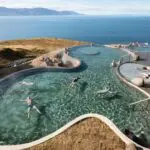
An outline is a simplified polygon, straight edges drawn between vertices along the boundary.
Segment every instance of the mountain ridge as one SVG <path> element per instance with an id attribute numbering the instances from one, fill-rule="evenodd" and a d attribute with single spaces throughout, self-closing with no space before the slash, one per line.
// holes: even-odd
<path id="1" fill-rule="evenodd" d="M 79 13 L 72 11 L 59 11 L 51 9 L 44 8 L 40 7 L 32 8 L 14 8 L 0 7 L 0 16 L 29 16 L 36 15 L 34 16 L 43 15 L 80 15 Z"/>

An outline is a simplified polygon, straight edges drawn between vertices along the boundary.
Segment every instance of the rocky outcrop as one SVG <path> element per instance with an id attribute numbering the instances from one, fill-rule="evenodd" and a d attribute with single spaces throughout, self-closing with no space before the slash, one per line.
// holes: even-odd
<path id="1" fill-rule="evenodd" d="M 137 86 L 140 87 L 142 87 L 144 84 L 144 79 L 141 77 L 137 77 L 133 79 L 132 78 L 131 83 L 132 83 Z"/>
<path id="2" fill-rule="evenodd" d="M 62 62 L 64 65 L 65 66 L 71 68 L 75 68 L 80 66 L 81 64 L 81 62 L 77 59 L 70 56 L 64 53 L 62 58 Z"/>
<path id="3" fill-rule="evenodd" d="M 63 52 L 65 51 L 58 51 L 54 53 L 51 53 L 45 54 L 33 60 L 31 64 L 34 68 L 52 68 L 50 67 L 60 68 L 60 67 L 64 68 L 64 67 L 69 69 L 70 68 L 75 68 L 80 66 L 81 64 L 80 60 L 77 59 L 72 57 L 65 53 Z"/>

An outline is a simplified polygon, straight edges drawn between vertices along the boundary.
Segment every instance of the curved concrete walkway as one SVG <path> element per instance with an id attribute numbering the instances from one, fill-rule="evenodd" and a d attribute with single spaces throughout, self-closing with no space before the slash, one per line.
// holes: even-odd
<path id="1" fill-rule="evenodd" d="M 120 73 L 126 78 L 129 80 L 131 80 L 137 77 L 143 77 L 143 74 L 141 73 L 149 73 L 150 71 L 148 71 L 141 69 L 145 66 L 144 65 L 132 63 L 126 63 L 122 65 L 121 65 L 119 69 L 120 69 Z"/>

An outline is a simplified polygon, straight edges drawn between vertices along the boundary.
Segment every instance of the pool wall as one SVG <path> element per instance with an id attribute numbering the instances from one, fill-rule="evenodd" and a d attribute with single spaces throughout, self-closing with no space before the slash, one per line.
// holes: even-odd
<path id="1" fill-rule="evenodd" d="M 136 56 L 136 54 L 128 49 L 126 48 L 120 48 L 121 50 L 132 56 L 133 60 Z"/>

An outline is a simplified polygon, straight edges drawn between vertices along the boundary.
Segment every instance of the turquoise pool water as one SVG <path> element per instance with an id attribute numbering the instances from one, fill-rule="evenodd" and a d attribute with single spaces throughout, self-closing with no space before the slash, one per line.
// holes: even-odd
<path id="1" fill-rule="evenodd" d="M 144 96 L 120 82 L 113 71 L 110 65 L 112 60 L 121 58 L 119 57 L 125 54 L 118 50 L 101 47 L 85 47 L 72 48 L 71 56 L 78 58 L 86 63 L 87 69 L 76 72 L 53 72 L 49 71 L 45 72 L 40 72 L 26 76 L 22 75 L 19 77 L 0 84 L 0 96 L 1 100 L 0 109 L 0 144 L 19 144 L 33 141 L 51 133 L 75 118 L 83 114 L 90 113 L 98 113 L 107 117 L 113 121 L 122 131 L 126 128 L 130 128 L 137 133 L 141 132 L 140 129 L 145 132 L 148 138 L 150 129 L 148 117 L 150 114 L 147 110 L 148 106 L 147 103 L 142 104 L 139 106 L 129 107 L 129 103 L 139 100 L 144 97 Z M 25 100 L 29 95 L 34 101 L 36 105 L 42 113 L 41 115 L 34 110 L 32 110 L 30 120 L 27 116 L 27 107 L 25 103 L 19 100 Z M 78 82 L 73 88 L 69 87 L 69 86 L 73 78 L 78 76 L 82 78 Z M 96 92 L 105 88 L 105 87 L 109 88 L 112 93 L 96 94 Z M 100 51 L 99 55 L 86 55 L 81 52 L 86 51 L 90 52 L 95 51 Z M 32 82 L 34 85 L 22 85 L 21 82 Z"/>

